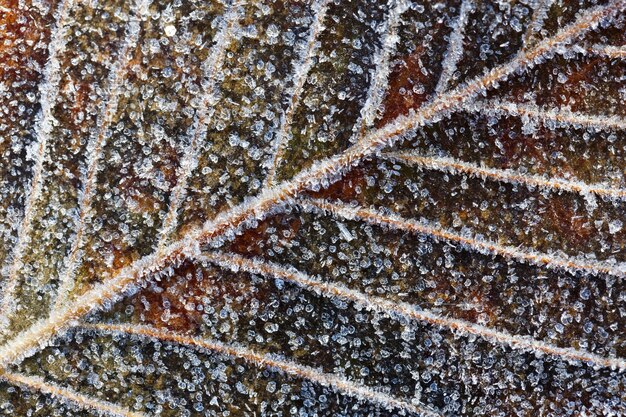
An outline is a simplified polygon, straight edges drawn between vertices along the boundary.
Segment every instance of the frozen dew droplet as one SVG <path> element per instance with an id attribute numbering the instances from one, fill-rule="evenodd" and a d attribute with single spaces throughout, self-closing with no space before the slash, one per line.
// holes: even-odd
<path id="1" fill-rule="evenodd" d="M 171 37 L 175 35 L 177 31 L 175 26 L 171 25 L 167 25 L 165 28 L 165 34 L 169 37 Z"/>
<path id="2" fill-rule="evenodd" d="M 623 222 L 617 219 L 610 222 L 609 223 L 609 232 L 610 234 L 614 234 L 618 232 L 622 229 L 623 225 Z"/>

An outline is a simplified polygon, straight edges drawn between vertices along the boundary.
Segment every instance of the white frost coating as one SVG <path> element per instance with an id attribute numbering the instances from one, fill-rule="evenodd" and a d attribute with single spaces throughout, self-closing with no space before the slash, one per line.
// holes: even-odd
<path id="1" fill-rule="evenodd" d="M 493 343 L 506 345 L 514 349 L 533 352 L 540 355 L 546 354 L 562 358 L 569 361 L 590 363 L 599 366 L 622 370 L 626 370 L 626 359 L 600 356 L 583 350 L 571 348 L 562 348 L 527 336 L 513 335 L 505 331 L 498 330 L 463 320 L 446 317 L 428 310 L 420 309 L 413 305 L 366 294 L 351 289 L 341 284 L 324 281 L 301 272 L 289 266 L 283 266 L 257 259 L 249 259 L 239 255 L 219 253 L 208 253 L 201 256 L 196 260 L 210 262 L 222 268 L 234 271 L 242 270 L 249 273 L 278 278 L 291 282 L 305 289 L 319 291 L 323 296 L 333 299 L 340 298 L 347 299 L 373 311 L 379 312 L 393 318 L 398 316 L 425 322 L 449 329 L 464 335 L 471 334 L 476 335 Z"/>
<path id="2" fill-rule="evenodd" d="M 66 25 L 70 11 L 74 4 L 74 0 L 63 0 L 58 6 L 56 13 L 56 23 L 52 31 L 48 51 L 48 60 L 43 70 L 43 79 L 39 87 L 41 109 L 35 129 L 35 135 L 37 139 L 37 148 L 31 188 L 26 200 L 24 215 L 18 230 L 18 240 L 10 259 L 10 264 L 5 267 L 2 272 L 6 277 L 2 286 L 0 308 L 0 332 L 4 332 L 8 325 L 10 317 L 15 309 L 14 294 L 17 288 L 17 275 L 22 266 L 22 257 L 29 242 L 29 236 L 31 232 L 34 213 L 34 206 L 40 195 L 42 188 L 43 165 L 47 150 L 47 146 L 53 126 L 54 118 L 52 113 L 59 91 L 59 84 L 61 77 L 59 57 L 66 47 L 65 38 L 67 30 Z"/>
<path id="3" fill-rule="evenodd" d="M 467 24 L 469 16 L 474 6 L 473 0 L 464 0 L 461 5 L 459 15 L 450 35 L 449 45 L 446 54 L 442 63 L 442 72 L 435 90 L 436 95 L 440 95 L 446 91 L 449 83 L 457 68 L 458 63 L 463 55 L 463 41 L 465 28 Z"/>
<path id="4" fill-rule="evenodd" d="M 553 191 L 563 190 L 584 195 L 594 194 L 620 200 L 626 200 L 626 189 L 612 187 L 601 184 L 588 184 L 581 181 L 574 181 L 557 178 L 552 178 L 524 173 L 509 169 L 490 168 L 448 157 L 425 156 L 412 152 L 385 153 L 381 157 L 385 159 L 397 160 L 429 169 L 446 172 L 453 174 L 465 173 L 480 178 L 515 184 L 522 184 L 532 188 L 537 187 Z"/>
<path id="5" fill-rule="evenodd" d="M 177 174 L 177 182 L 172 192 L 171 201 L 159 237 L 158 252 L 164 248 L 170 235 L 176 226 L 178 211 L 186 195 L 188 180 L 197 165 L 199 146 L 202 139 L 206 136 L 207 128 L 211 121 L 214 113 L 213 104 L 218 99 L 217 82 L 224 63 L 227 49 L 231 42 L 240 18 L 240 6 L 236 3 L 230 5 L 224 15 L 222 26 L 215 36 L 214 43 L 208 56 L 202 66 L 204 70 L 204 79 L 206 83 L 206 91 L 202 98 L 199 111 L 195 117 L 191 135 L 191 141 L 183 153 L 182 159 Z"/>
<path id="6" fill-rule="evenodd" d="M 60 276 L 59 289 L 52 310 L 58 309 L 67 299 L 73 287 L 76 269 L 79 265 L 82 253 L 80 249 L 83 244 L 84 233 L 88 224 L 87 220 L 91 213 L 91 204 L 94 195 L 100 161 L 107 137 L 107 132 L 117 109 L 119 98 L 128 70 L 128 65 L 139 38 L 142 20 L 149 16 L 149 6 L 152 0 L 136 0 L 131 10 L 131 16 L 126 27 L 126 39 L 120 50 L 118 58 L 111 68 L 107 82 L 107 91 L 102 100 L 102 108 L 98 118 L 98 128 L 90 138 L 87 147 L 87 171 L 83 181 L 84 187 L 79 196 L 79 218 L 77 230 L 69 253 L 64 262 L 64 269 Z"/>
<path id="7" fill-rule="evenodd" d="M 534 61 L 552 54 L 562 45 L 585 33 L 602 21 L 610 20 L 626 6 L 626 0 L 616 0 L 605 6 L 591 8 L 573 23 L 528 51 L 524 55 L 530 62 L 518 57 L 507 64 L 494 68 L 490 73 L 476 78 L 464 87 L 441 96 L 408 117 L 401 116 L 389 126 L 374 131 L 361 142 L 342 153 L 318 162 L 291 180 L 261 192 L 259 196 L 247 199 L 242 203 L 219 214 L 200 229 L 192 230 L 182 238 L 168 246 L 158 255 L 149 255 L 134 262 L 105 283 L 94 288 L 65 307 L 62 311 L 56 312 L 46 319 L 41 320 L 0 347 L 0 368 L 16 361 L 49 344 L 50 339 L 89 312 L 100 309 L 106 302 L 128 290 L 147 276 L 167 264 L 172 264 L 186 256 L 191 257 L 197 252 L 198 242 L 211 243 L 233 234 L 238 228 L 254 219 L 261 219 L 275 211 L 277 207 L 297 196 L 301 191 L 327 185 L 337 180 L 341 175 L 365 158 L 394 143 L 398 136 L 406 134 L 416 127 L 440 119 L 443 114 L 459 110 L 463 104 L 487 88 L 493 88 L 497 83 L 515 72 L 524 70 Z"/>
<path id="8" fill-rule="evenodd" d="M 476 101 L 466 104 L 462 110 L 472 113 L 482 113 L 489 116 L 511 115 L 540 121 L 544 124 L 548 122 L 559 125 L 566 126 L 571 126 L 579 128 L 592 128 L 600 130 L 621 130 L 626 129 L 626 119 L 619 116 L 608 116 L 587 114 L 578 112 L 573 112 L 566 109 L 546 109 L 532 104 L 503 101 L 490 100 L 488 101 Z"/>
<path id="9" fill-rule="evenodd" d="M 622 279 L 626 276 L 626 263 L 614 261 L 600 261 L 583 256 L 574 257 L 570 256 L 539 252 L 532 249 L 501 245 L 496 242 L 465 235 L 433 224 L 404 218 L 395 214 L 385 214 L 369 208 L 349 206 L 345 204 L 311 199 L 302 199 L 300 203 L 304 209 L 333 213 L 333 215 L 350 220 L 356 219 L 381 226 L 386 226 L 391 228 L 429 236 L 435 239 L 453 243 L 469 250 L 488 255 L 496 255 L 526 263 L 556 270 L 564 270 L 572 272 L 580 271 L 596 275 L 606 274 Z"/>
<path id="10" fill-rule="evenodd" d="M 263 189 L 272 186 L 275 180 L 276 171 L 281 161 L 289 135 L 289 130 L 292 124 L 295 111 L 299 104 L 304 85 L 308 75 L 313 65 L 313 60 L 319 47 L 318 37 L 323 32 L 325 28 L 323 24 L 327 11 L 330 0 L 319 0 L 314 3 L 312 7 L 315 13 L 314 20 L 310 30 L 306 45 L 302 52 L 302 55 L 294 65 L 292 77 L 293 83 L 288 107 L 281 116 L 281 122 L 274 141 L 269 164 L 269 169 Z"/>
<path id="11" fill-rule="evenodd" d="M 38 376 L 31 376 L 18 373 L 4 372 L 0 374 L 0 379 L 6 381 L 11 384 L 17 385 L 32 391 L 38 391 L 51 396 L 62 402 L 75 405 L 83 409 L 95 412 L 96 414 L 106 416 L 129 417 L 146 417 L 147 415 L 143 413 L 131 411 L 117 405 L 79 393 L 69 388 L 63 387 L 46 381 L 42 378 Z"/>
<path id="12" fill-rule="evenodd" d="M 273 368 L 287 374 L 310 381 L 335 390 L 340 393 L 362 400 L 377 404 L 391 411 L 401 410 L 429 417 L 443 417 L 443 414 L 423 406 L 416 405 L 388 394 L 381 389 L 363 385 L 339 375 L 327 373 L 315 368 L 300 364 L 276 354 L 268 353 L 260 353 L 250 348 L 237 344 L 229 344 L 218 341 L 189 336 L 174 332 L 141 325 L 91 324 L 83 324 L 81 328 L 110 334 L 135 335 L 144 337 L 149 340 L 170 342 L 192 347 L 204 349 L 235 358 L 240 358 L 255 366 Z"/>

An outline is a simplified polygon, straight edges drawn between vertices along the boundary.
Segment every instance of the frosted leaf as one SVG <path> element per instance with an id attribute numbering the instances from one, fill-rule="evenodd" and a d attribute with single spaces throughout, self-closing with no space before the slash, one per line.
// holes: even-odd
<path id="1" fill-rule="evenodd" d="M 0 414 L 23 416 L 266 416 L 273 415 L 334 416 L 626 415 L 625 228 L 624 65 L 625 1 L 543 0 L 521 2 L 324 0 L 266 1 L 137 0 L 127 1 L 22 0 L 0 5 L 0 219 Z"/>

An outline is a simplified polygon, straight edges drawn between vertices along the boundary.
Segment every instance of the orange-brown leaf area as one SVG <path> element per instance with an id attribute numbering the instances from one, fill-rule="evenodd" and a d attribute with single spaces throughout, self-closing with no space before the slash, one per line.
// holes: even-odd
<path id="1" fill-rule="evenodd" d="M 506 94 L 498 94 L 498 98 L 503 98 L 518 102 L 530 101 L 542 107 L 553 108 L 566 108 L 576 112 L 591 114 L 612 115 L 625 116 L 624 106 L 615 106 L 614 103 L 620 103 L 624 101 L 623 78 L 626 68 L 626 64 L 622 61 L 617 61 L 601 56 L 585 56 L 580 53 L 569 59 L 557 59 L 560 63 L 558 71 L 554 71 L 554 61 L 550 66 L 540 65 L 527 74 L 504 85 L 503 90 Z"/>
<path id="2" fill-rule="evenodd" d="M 399 116 L 407 113 L 411 109 L 417 108 L 431 98 L 438 80 L 434 74 L 440 74 L 442 69 L 442 59 L 446 51 L 454 19 L 449 14 L 453 10 L 457 15 L 461 4 L 457 2 L 451 2 L 446 9 L 439 7 L 434 3 L 427 3 L 424 8 L 416 8 L 407 12 L 406 19 L 400 27 L 398 46 L 395 56 L 391 60 L 391 71 L 388 81 L 388 91 L 382 104 L 384 111 L 381 117 L 377 121 L 377 126 L 382 126 Z"/>
<path id="3" fill-rule="evenodd" d="M 343 416 L 463 416 L 626 416 L 626 1 L 566 0 L 481 1 L 273 0 L 0 0 L 0 416 Z"/>

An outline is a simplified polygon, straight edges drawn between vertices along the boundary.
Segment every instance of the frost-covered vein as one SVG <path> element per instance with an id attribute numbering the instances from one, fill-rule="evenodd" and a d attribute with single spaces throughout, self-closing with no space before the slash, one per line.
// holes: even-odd
<path id="1" fill-rule="evenodd" d="M 93 288 L 75 299 L 70 303 L 62 303 L 59 307 L 51 312 L 49 317 L 43 318 L 24 331 L 20 333 L 9 342 L 0 347 L 0 368 L 6 368 L 10 363 L 18 361 L 33 354 L 46 345 L 52 337 L 68 329 L 86 315 L 103 307 L 120 300 L 124 295 L 136 289 L 135 284 L 148 275 L 162 270 L 168 266 L 188 258 L 194 258 L 199 252 L 198 242 L 190 239 L 185 239 L 169 246 L 168 256 L 164 257 L 154 254 L 143 258 L 124 268 L 116 276 L 97 285 Z"/>
<path id="2" fill-rule="evenodd" d="M 535 40 L 543 28 L 544 22 L 548 15 L 549 10 L 554 2 L 554 0 L 537 0 L 534 6 L 533 14 L 530 22 L 524 35 L 523 40 L 523 44 L 525 48 Z"/>
<path id="3" fill-rule="evenodd" d="M 477 77 L 469 83 L 437 98 L 409 116 L 400 116 L 394 122 L 367 135 L 362 141 L 340 154 L 323 160 L 297 175 L 293 179 L 262 191 L 259 196 L 247 199 L 239 205 L 220 213 L 212 220 L 206 222 L 202 228 L 190 230 L 184 237 L 170 244 L 159 253 L 146 256 L 119 271 L 113 278 L 97 286 L 47 318 L 41 320 L 0 347 L 0 368 L 34 353 L 58 333 L 68 328 L 70 324 L 90 312 L 100 308 L 134 287 L 134 284 L 160 269 L 181 259 L 192 257 L 198 253 L 200 242 L 211 242 L 217 245 L 220 240 L 233 236 L 237 231 L 276 211 L 278 207 L 298 196 L 305 189 L 316 189 L 336 181 L 347 171 L 365 158 L 394 143 L 400 135 L 407 134 L 413 129 L 422 125 L 435 122 L 448 113 L 460 110 L 465 103 L 515 72 L 521 71 L 596 26 L 600 21 L 612 18 L 626 6 L 626 0 L 618 0 L 603 6 L 590 9 L 570 25 L 526 52 L 523 60 L 519 57 L 508 63 L 495 68 L 485 75 Z"/>
<path id="4" fill-rule="evenodd" d="M 626 263 L 594 260 L 582 256 L 576 257 L 541 252 L 528 248 L 521 248 L 503 245 L 495 242 L 456 232 L 431 223 L 419 222 L 412 219 L 407 219 L 395 214 L 384 213 L 369 208 L 350 206 L 346 204 L 315 199 L 302 199 L 300 203 L 305 209 L 328 212 L 338 217 L 352 220 L 357 219 L 373 224 L 390 228 L 429 236 L 435 239 L 460 245 L 469 250 L 490 255 L 496 255 L 526 263 L 557 270 L 578 271 L 596 275 L 605 274 L 621 278 L 626 277 Z"/>
<path id="5" fill-rule="evenodd" d="M 587 9 L 576 21 L 562 29 L 553 36 L 545 39 L 529 50 L 523 51 L 510 61 L 494 68 L 484 75 L 478 77 L 452 91 L 440 96 L 432 102 L 422 107 L 408 116 L 400 116 L 393 122 L 371 133 L 366 140 L 359 144 L 362 149 L 354 147 L 345 152 L 358 152 L 361 157 L 371 154 L 392 143 L 398 135 L 406 134 L 416 127 L 436 121 L 447 114 L 457 111 L 468 102 L 492 88 L 497 88 L 498 84 L 516 73 L 520 73 L 544 60 L 548 57 L 560 52 L 567 52 L 565 47 L 578 37 L 598 26 L 601 21 L 612 19 L 626 7 L 626 0 L 617 0 L 603 6 Z"/>
<path id="6" fill-rule="evenodd" d="M 351 139 L 353 143 L 363 139 L 365 135 L 365 131 L 373 125 L 384 96 L 390 70 L 390 59 L 395 51 L 399 38 L 397 34 L 397 29 L 401 21 L 402 14 L 407 11 L 410 6 L 410 2 L 403 0 L 398 0 L 390 10 L 383 26 L 381 46 L 377 51 L 373 59 L 376 65 L 361 114 L 353 129 L 354 133 Z M 274 184 L 277 168 L 283 156 L 289 129 L 292 125 L 294 113 L 307 75 L 312 63 L 312 59 L 316 49 L 312 49 L 318 34 L 324 27 L 318 28 L 323 22 L 318 10 L 316 21 L 312 28 L 309 40 L 309 47 L 301 63 L 296 65 L 297 82 L 289 107 L 282 120 L 281 127 L 277 136 L 276 146 L 271 166 L 264 189 L 266 189 Z M 325 12 L 328 2 L 324 2 L 323 7 Z"/>
<path id="7" fill-rule="evenodd" d="M 472 0 L 464 0 L 461 5 L 459 15 L 454 25 L 452 32 L 450 36 L 448 48 L 442 64 L 442 71 L 435 90 L 435 94 L 439 95 L 444 93 L 448 89 L 448 85 L 457 68 L 457 65 L 462 56 L 463 50 L 463 42 L 465 27 L 467 24 L 469 16 L 474 4 Z"/>
<path id="8" fill-rule="evenodd" d="M 80 326 L 84 329 L 116 334 L 134 335 L 153 340 L 170 342 L 191 347 L 203 349 L 234 358 L 240 358 L 255 366 L 273 368 L 291 376 L 311 381 L 322 386 L 329 387 L 342 394 L 377 404 L 391 411 L 401 410 L 429 417 L 441 416 L 443 415 L 430 409 L 390 395 L 379 389 L 370 387 L 336 374 L 330 374 L 314 368 L 294 362 L 277 354 L 257 352 L 251 348 L 236 344 L 228 344 L 219 341 L 190 336 L 166 330 L 143 325 L 115 324 L 85 324 Z"/>
<path id="9" fill-rule="evenodd" d="M 589 363 L 598 366 L 626 370 L 626 360 L 622 358 L 603 357 L 583 350 L 571 348 L 562 348 L 527 336 L 513 335 L 508 332 L 487 327 L 463 320 L 446 317 L 434 312 L 406 303 L 366 294 L 351 289 L 341 284 L 323 281 L 316 277 L 310 276 L 291 267 L 276 264 L 257 259 L 249 259 L 236 254 L 214 253 L 206 253 L 195 260 L 202 262 L 209 262 L 222 268 L 236 272 L 240 270 L 250 273 L 270 277 L 279 278 L 293 283 L 303 288 L 315 291 L 331 299 L 338 298 L 346 299 L 366 308 L 386 315 L 393 318 L 398 316 L 423 322 L 450 329 L 460 334 L 473 334 L 497 344 L 503 344 L 516 349 L 559 357 L 569 361 Z"/>
<path id="10" fill-rule="evenodd" d="M 354 143 L 360 141 L 365 137 L 366 130 L 372 127 L 376 120 L 382 102 L 385 94 L 390 72 L 390 61 L 396 50 L 399 39 L 398 33 L 398 26 L 400 25 L 402 16 L 410 7 L 410 2 L 405 0 L 397 0 L 395 6 L 390 10 L 382 30 L 382 37 L 381 46 L 374 55 L 373 60 L 376 64 L 372 77 L 364 106 L 361 110 L 359 119 L 353 128 L 354 134 L 350 141 Z"/>
<path id="11" fill-rule="evenodd" d="M 309 31 L 306 47 L 302 49 L 302 54 L 299 59 L 294 65 L 293 74 L 292 73 L 293 84 L 289 101 L 289 105 L 282 115 L 280 125 L 273 144 L 272 156 L 270 160 L 270 167 L 265 182 L 264 188 L 271 187 L 274 183 L 277 172 L 278 166 L 283 158 L 289 135 L 289 131 L 292 125 L 295 112 L 299 104 L 307 77 L 313 65 L 315 56 L 319 47 L 319 43 L 318 39 L 319 35 L 325 28 L 323 24 L 330 0 L 319 0 L 312 6 L 315 13 L 313 23 Z"/>
<path id="12" fill-rule="evenodd" d="M 159 238 L 158 251 L 161 251 L 166 244 L 169 236 L 176 226 L 180 206 L 185 197 L 189 177 L 197 165 L 199 146 L 202 139 L 206 136 L 207 128 L 215 111 L 213 107 L 217 101 L 218 93 L 217 83 L 224 64 L 227 49 L 233 38 L 240 15 L 239 4 L 235 3 L 230 5 L 224 16 L 222 26 L 216 35 L 210 52 L 206 60 L 203 64 L 205 85 L 206 91 L 201 101 L 199 109 L 195 117 L 190 142 L 184 151 L 177 175 L 177 182 L 172 192 L 169 208 Z"/>
<path id="13" fill-rule="evenodd" d="M 35 213 L 34 206 L 40 195 L 42 188 L 44 162 L 50 137 L 53 127 L 54 117 L 52 113 L 59 91 L 59 85 L 61 77 L 59 56 L 66 47 L 65 36 L 67 31 L 66 24 L 69 17 L 69 13 L 73 6 L 75 0 L 64 0 L 59 3 L 56 13 L 56 23 L 51 32 L 48 50 L 49 54 L 47 62 L 43 70 L 43 78 L 39 88 L 41 110 L 35 128 L 35 135 L 37 139 L 33 176 L 29 193 L 26 199 L 24 215 L 18 230 L 18 239 L 13 251 L 10 262 L 7 268 L 5 281 L 0 296 L 0 328 L 6 328 L 8 317 L 14 307 L 14 294 L 17 288 L 19 270 L 22 268 L 22 258 L 28 245 Z M 10 163 L 9 160 L 2 163 Z"/>
<path id="14" fill-rule="evenodd" d="M 17 385 L 32 391 L 38 391 L 51 396 L 64 403 L 72 404 L 86 410 L 92 411 L 100 415 L 107 416 L 130 417 L 145 417 L 147 414 L 132 411 L 111 403 L 92 397 L 85 395 L 68 388 L 60 386 L 50 382 L 46 382 L 43 378 L 36 376 L 30 376 L 18 373 L 4 372 L 0 374 L 0 380 L 4 380 L 11 384 Z"/>
<path id="15" fill-rule="evenodd" d="M 595 44 L 583 49 L 583 52 L 588 54 L 607 58 L 616 59 L 626 59 L 626 46 L 618 46 L 599 44 Z M 574 49 L 578 52 L 578 47 Z"/>
<path id="16" fill-rule="evenodd" d="M 490 168 L 449 157 L 426 156 L 411 152 L 395 152 L 383 154 L 381 158 L 399 161 L 425 168 L 455 174 L 465 173 L 475 177 L 515 184 L 523 184 L 530 188 L 539 188 L 554 191 L 562 190 L 583 195 L 593 194 L 621 200 L 626 199 L 626 189 L 612 187 L 601 184 L 590 184 L 580 181 L 573 181 L 557 178 L 551 178 L 521 172 L 509 169 Z"/>
<path id="17" fill-rule="evenodd" d="M 98 118 L 98 129 L 91 135 L 87 148 L 87 168 L 84 182 L 84 187 L 79 197 L 79 216 L 76 234 L 72 243 L 70 251 L 65 261 L 65 270 L 61 273 L 59 288 L 53 309 L 59 308 L 60 304 L 65 302 L 73 286 L 75 272 L 80 262 L 84 234 L 88 226 L 88 222 L 91 212 L 91 204 L 94 196 L 99 166 L 106 140 L 109 127 L 112 122 L 117 110 L 119 99 L 127 74 L 129 63 L 138 41 L 141 28 L 141 21 L 148 14 L 149 0 L 136 0 L 131 10 L 131 15 L 125 31 L 126 38 L 118 57 L 111 69 L 107 82 L 107 91 L 102 100 L 102 108 Z"/>
<path id="18" fill-rule="evenodd" d="M 490 100 L 488 101 L 474 101 L 464 106 L 462 110 L 473 113 L 481 113 L 490 116 L 495 116 L 510 115 L 532 120 L 536 120 L 546 124 L 553 125 L 553 124 L 577 127 L 593 128 L 599 130 L 621 130 L 626 129 L 626 119 L 619 116 L 611 116 L 587 114 L 563 109 L 542 108 L 536 105 L 525 103 L 517 103 L 505 101 Z"/>

